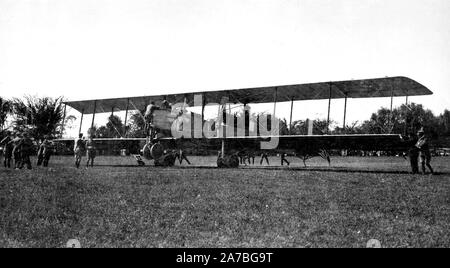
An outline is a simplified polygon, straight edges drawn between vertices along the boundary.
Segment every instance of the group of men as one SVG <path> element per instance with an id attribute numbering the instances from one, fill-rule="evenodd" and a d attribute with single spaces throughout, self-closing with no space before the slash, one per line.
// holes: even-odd
<path id="1" fill-rule="evenodd" d="M 94 140 L 95 136 L 91 135 L 88 139 L 89 140 L 85 140 L 84 135 L 80 133 L 78 138 L 75 141 L 74 146 L 75 164 L 76 168 L 80 167 L 83 155 L 86 154 L 87 157 L 86 168 L 95 166 L 94 165 L 94 161 L 96 157 L 96 143 Z"/>
<path id="2" fill-rule="evenodd" d="M 3 146 L 3 164 L 5 168 L 23 169 L 25 167 L 28 169 L 32 169 L 32 166 L 30 158 L 34 153 L 35 144 L 27 131 L 21 132 L 13 132 L 7 131 L 5 137 L 0 141 L 0 145 Z M 47 167 L 49 163 L 50 158 L 54 151 L 54 146 L 51 140 L 50 136 L 45 136 L 43 140 L 38 144 L 38 157 L 37 166 L 42 166 Z"/>
<path id="3" fill-rule="evenodd" d="M 248 164 L 249 165 L 254 165 L 255 163 L 256 154 L 254 152 L 250 152 L 240 151 L 236 154 L 238 155 L 240 164 L 247 166 L 247 162 Z M 267 165 L 270 165 L 269 158 L 269 156 L 267 152 L 262 152 L 261 154 L 260 165 L 263 165 L 264 161 Z M 284 166 L 284 164 L 290 165 L 290 163 L 287 159 L 288 154 L 287 154 L 283 152 L 283 153 L 280 154 L 281 160 L 281 165 Z"/>

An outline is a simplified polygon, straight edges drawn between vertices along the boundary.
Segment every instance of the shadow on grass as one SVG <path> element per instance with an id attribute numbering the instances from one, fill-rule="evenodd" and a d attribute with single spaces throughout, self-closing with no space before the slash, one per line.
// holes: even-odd
<path id="1" fill-rule="evenodd" d="M 409 175 L 413 175 L 410 171 L 382 170 L 376 170 L 356 169 L 332 167 L 327 168 L 315 167 L 287 167 L 265 166 L 246 166 L 237 168 L 243 170 L 274 170 L 281 171 L 279 170 L 292 171 L 305 171 L 318 172 L 341 173 L 357 173 L 380 174 L 394 174 Z M 138 168 L 167 169 L 219 169 L 218 167 L 212 166 L 200 166 L 196 165 L 186 166 L 161 167 L 157 167 L 152 165 L 141 166 L 135 165 L 95 165 L 98 167 L 124 168 Z M 450 176 L 450 172 L 435 172 L 432 176 L 443 176 L 445 175 Z"/>

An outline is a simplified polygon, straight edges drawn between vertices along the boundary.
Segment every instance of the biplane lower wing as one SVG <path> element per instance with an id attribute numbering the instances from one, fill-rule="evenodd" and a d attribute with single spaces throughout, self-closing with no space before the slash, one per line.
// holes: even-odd
<path id="1" fill-rule="evenodd" d="M 227 148 L 232 148 L 235 150 L 245 149 L 252 150 L 260 150 L 261 142 L 278 141 L 277 146 L 271 150 L 286 150 L 307 151 L 319 149 L 328 150 L 355 150 L 370 151 L 405 150 L 409 148 L 412 144 L 406 140 L 400 135 L 390 134 L 374 134 L 372 135 L 360 134 L 354 135 L 298 135 L 276 136 L 259 136 L 237 137 L 189 138 L 179 138 L 165 137 L 154 140 L 163 144 L 168 148 L 181 148 L 185 143 L 201 144 L 207 148 L 212 149 L 220 149 L 222 141 L 225 141 Z M 133 141 L 146 142 L 147 138 L 96 138 L 95 141 L 102 142 L 120 142 L 124 143 Z M 57 142 L 73 142 L 73 139 L 58 139 Z"/>
<path id="2" fill-rule="evenodd" d="M 305 152 L 321 150 L 350 150 L 373 151 L 384 151 L 407 150 L 411 144 L 400 135 L 386 134 L 388 135 L 378 135 L 313 135 L 309 136 L 303 135 L 275 136 L 241 137 L 208 138 L 186 139 L 162 138 L 159 141 L 166 144 L 170 147 L 180 147 L 183 143 L 190 142 L 194 144 L 203 144 L 209 148 L 220 148 L 222 141 L 225 141 L 227 148 L 233 148 L 233 150 L 239 150 L 243 149 L 252 150 L 261 150 L 261 142 L 267 142 L 271 141 L 278 145 L 271 150 L 277 150 L 284 151 L 291 150 L 299 152 Z"/>

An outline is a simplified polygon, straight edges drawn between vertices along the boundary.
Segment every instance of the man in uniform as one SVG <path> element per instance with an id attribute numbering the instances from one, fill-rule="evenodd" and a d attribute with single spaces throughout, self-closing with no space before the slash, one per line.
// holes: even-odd
<path id="1" fill-rule="evenodd" d="M 49 136 L 47 147 L 46 145 L 45 149 L 43 153 L 44 155 L 44 160 L 43 165 L 44 167 L 48 167 L 49 162 L 52 155 L 55 151 L 55 146 L 53 142 Z"/>
<path id="2" fill-rule="evenodd" d="M 247 157 L 249 165 L 251 164 L 252 165 L 256 164 L 255 163 L 255 156 L 256 158 L 255 152 L 251 151 L 249 153 L 248 151 Z"/>
<path id="3" fill-rule="evenodd" d="M 26 164 L 27 169 L 31 170 L 32 168 L 30 157 L 33 152 L 33 141 L 32 141 L 28 132 L 24 132 L 23 137 L 20 142 L 19 144 L 21 157 L 20 169 L 22 169 Z"/>
<path id="4" fill-rule="evenodd" d="M 88 160 L 87 159 L 86 167 L 92 166 L 91 167 L 95 166 L 94 165 L 94 161 L 96 156 L 96 144 L 94 140 L 92 140 L 96 137 L 93 134 L 92 137 L 91 135 L 86 143 L 87 152 L 87 156 Z"/>
<path id="5" fill-rule="evenodd" d="M 14 139 L 12 141 L 13 148 L 12 155 L 14 159 L 14 169 L 19 169 L 21 165 L 22 161 L 21 152 L 21 142 L 22 138 L 20 133 L 16 132 L 15 135 Z"/>
<path id="6" fill-rule="evenodd" d="M 45 136 L 44 139 L 39 143 L 37 155 L 37 162 L 36 166 L 38 166 L 38 167 L 42 165 L 44 157 L 44 153 L 43 153 L 45 148 L 46 138 Z"/>
<path id="7" fill-rule="evenodd" d="M 239 156 L 239 161 L 242 166 L 243 163 L 246 167 L 247 165 L 247 154 L 246 152 L 242 150 L 243 151 L 239 151 L 237 154 L 238 158 Z"/>
<path id="8" fill-rule="evenodd" d="M 54 147 L 52 142 L 49 136 L 45 136 L 43 141 L 42 142 L 39 147 L 38 154 L 38 159 L 37 166 L 39 166 L 43 165 L 44 167 L 48 167 L 48 164 L 51 156 L 53 152 Z"/>
<path id="9" fill-rule="evenodd" d="M 182 163 L 184 159 L 190 166 L 191 164 L 186 155 L 184 151 L 180 149 L 180 150 L 175 153 L 175 157 L 179 160 L 180 166 Z"/>
<path id="10" fill-rule="evenodd" d="M 422 169 L 423 174 L 426 174 L 426 167 L 428 167 L 432 175 L 435 172 L 431 166 L 431 162 L 432 156 L 431 156 L 429 140 L 428 139 L 423 128 L 421 128 L 418 133 L 418 137 L 419 139 L 417 143 L 416 144 L 417 149 L 419 149 L 420 154 L 420 158 Z"/>
<path id="11" fill-rule="evenodd" d="M 285 162 L 288 166 L 290 166 L 290 162 L 286 159 L 287 155 L 286 153 L 282 152 L 281 155 L 281 165 L 283 166 Z"/>
<path id="12" fill-rule="evenodd" d="M 267 165 L 271 165 L 269 163 L 268 154 L 265 152 L 264 151 L 261 155 L 260 165 L 264 164 L 263 163 L 263 160 L 266 160 Z"/>
<path id="13" fill-rule="evenodd" d="M 85 140 L 84 142 L 83 134 L 80 133 L 78 138 L 75 140 L 74 149 L 75 161 L 75 165 L 78 169 L 79 168 L 81 163 L 82 157 L 86 149 Z"/>
<path id="14" fill-rule="evenodd" d="M 8 131 L 6 132 L 6 136 L 0 143 L 0 145 L 3 145 L 4 147 L 3 151 L 4 161 L 4 167 L 7 168 L 11 168 L 12 151 L 14 146 L 12 140 L 13 142 L 13 135 L 11 134 L 12 133 Z"/>
<path id="15" fill-rule="evenodd" d="M 405 154 L 405 158 L 406 160 L 406 155 L 408 155 L 412 174 L 418 174 L 419 172 L 419 163 L 418 165 L 419 157 L 419 150 L 416 146 L 418 139 L 416 135 L 408 135 L 406 138 L 410 145 L 410 147 L 407 154 Z"/>
<path id="16" fill-rule="evenodd" d="M 161 109 L 165 110 L 170 111 L 172 110 L 172 106 L 167 100 L 163 100 L 161 104 Z"/>

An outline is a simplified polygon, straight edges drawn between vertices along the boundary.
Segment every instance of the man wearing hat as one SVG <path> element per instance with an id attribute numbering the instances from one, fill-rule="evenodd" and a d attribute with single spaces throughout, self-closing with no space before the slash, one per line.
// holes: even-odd
<path id="1" fill-rule="evenodd" d="M 93 135 L 91 135 L 86 143 L 87 152 L 87 156 L 88 160 L 87 159 L 86 167 L 92 167 L 94 166 L 94 162 L 96 155 L 96 143 L 94 140 L 95 136 Z"/>
<path id="2" fill-rule="evenodd" d="M 50 136 L 46 135 L 43 140 L 39 147 L 38 155 L 38 159 L 37 166 L 39 166 L 43 165 L 44 167 L 48 167 L 48 164 L 51 156 L 53 152 L 54 147 Z"/>
<path id="3" fill-rule="evenodd" d="M 421 128 L 418 132 L 418 137 L 419 139 L 416 144 L 416 148 L 419 150 L 420 154 L 420 158 L 422 169 L 423 174 L 426 174 L 426 168 L 427 166 L 430 171 L 432 175 L 434 172 L 431 166 L 431 156 L 429 140 L 425 134 L 424 128 Z"/>
<path id="4" fill-rule="evenodd" d="M 5 169 L 6 168 L 10 168 L 11 167 L 11 163 L 13 147 L 14 147 L 13 144 L 12 139 L 13 141 L 13 136 L 11 132 L 7 131 L 6 133 L 6 137 L 4 139 L 0 141 L 0 145 L 3 145 L 4 147 L 3 151 L 4 161 L 3 160 Z"/>
<path id="5" fill-rule="evenodd" d="M 14 159 L 14 169 L 19 169 L 21 165 L 22 161 L 21 150 L 21 144 L 22 136 L 19 132 L 15 132 L 14 137 L 12 141 L 13 150 L 12 151 L 12 155 Z"/>
<path id="6" fill-rule="evenodd" d="M 269 164 L 268 153 L 266 152 L 262 152 L 261 156 L 260 165 L 262 165 L 264 160 L 266 161 L 267 165 L 271 165 Z"/>
<path id="7" fill-rule="evenodd" d="M 28 132 L 24 132 L 23 137 L 19 143 L 21 156 L 21 161 L 19 169 L 20 168 L 21 170 L 26 164 L 27 169 L 32 169 L 32 166 L 30 158 L 33 152 L 33 141 L 32 141 Z"/>
<path id="8" fill-rule="evenodd" d="M 84 134 L 80 133 L 78 138 L 75 140 L 74 145 L 75 164 L 75 165 L 78 169 L 79 168 L 82 160 L 82 157 L 86 150 L 86 146 L 83 135 Z"/>
<path id="9" fill-rule="evenodd" d="M 44 156 L 44 152 L 43 154 L 45 147 L 46 139 L 44 136 L 44 139 L 39 145 L 37 156 L 37 166 L 41 166 L 43 162 Z"/>

